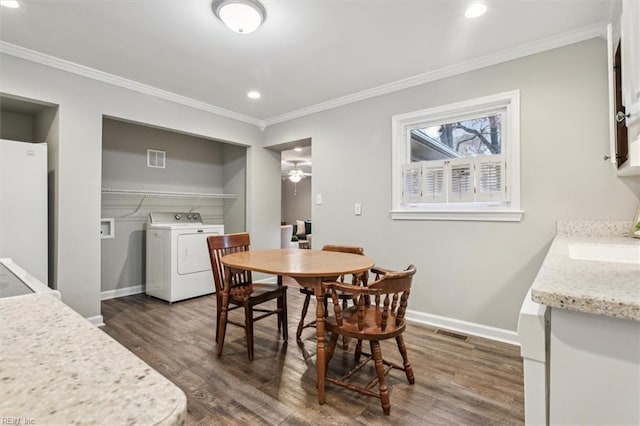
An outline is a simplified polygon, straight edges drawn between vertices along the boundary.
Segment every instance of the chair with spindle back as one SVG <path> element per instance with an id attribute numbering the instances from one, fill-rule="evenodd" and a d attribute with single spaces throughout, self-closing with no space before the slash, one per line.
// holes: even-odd
<path id="1" fill-rule="evenodd" d="M 362 394 L 379 398 L 385 414 L 390 415 L 390 405 L 389 394 L 384 378 L 394 368 L 404 371 L 410 385 L 415 381 L 402 334 L 405 329 L 405 315 L 413 277 L 416 271 L 415 266 L 411 265 L 404 271 L 396 272 L 379 268 L 372 268 L 371 272 L 375 275 L 375 280 L 366 287 L 354 286 L 339 282 L 323 282 L 324 289 L 331 295 L 335 315 L 326 319 L 326 329 L 332 333 L 326 355 L 328 366 L 340 335 L 370 342 L 371 354 L 362 353 L 360 343 L 356 349 L 356 366 L 340 378 L 326 377 L 327 381 Z M 380 341 L 395 337 L 403 362 L 401 366 L 383 359 L 380 347 Z M 371 360 L 373 360 L 377 377 L 372 380 L 365 386 L 359 386 L 347 380 Z M 357 305 L 343 310 L 338 296 L 341 292 L 353 295 Z M 375 393 L 371 389 L 378 383 L 380 392 Z M 365 360 L 358 362 L 362 355 L 366 356 Z"/>
<path id="2" fill-rule="evenodd" d="M 288 337 L 287 326 L 287 319 L 286 286 L 257 283 L 253 283 L 251 271 L 241 270 L 226 271 L 221 261 L 223 255 L 249 250 L 250 238 L 248 233 L 237 233 L 239 234 L 218 235 L 208 236 L 207 241 L 215 285 L 217 306 L 216 337 L 218 355 L 221 355 L 224 342 L 220 340 L 218 331 L 221 318 L 222 296 L 224 289 L 224 280 L 227 275 L 231 281 L 228 312 L 240 308 L 244 308 L 245 316 L 244 324 L 232 321 L 228 317 L 223 327 L 226 328 L 226 322 L 244 328 L 247 341 L 248 356 L 251 361 L 254 356 L 253 333 L 253 323 L 268 316 L 277 315 L 278 319 L 278 332 L 282 331 L 282 337 L 286 341 Z M 273 309 L 261 309 L 253 307 L 273 299 L 277 299 L 277 307 Z M 254 312 L 261 312 L 262 314 L 254 318 Z"/>
<path id="3" fill-rule="evenodd" d="M 305 324 L 305 318 L 307 314 L 311 297 L 315 295 L 313 289 L 307 288 L 300 288 L 300 292 L 305 295 L 300 321 L 296 333 L 296 340 L 300 343 L 302 340 L 301 335 L 304 328 L 315 327 L 316 323 L 315 319 Z M 364 255 L 364 248 L 356 246 L 334 245 L 326 245 L 321 249 L 325 251 L 340 252 L 360 255 Z M 366 273 L 352 276 L 351 281 L 351 285 L 367 285 L 368 274 Z M 343 309 L 347 309 L 347 304 L 349 300 L 353 300 L 353 297 L 349 294 L 338 293 L 338 297 L 343 303 Z M 340 276 L 338 277 L 327 277 L 326 281 L 335 281 L 344 282 L 346 277 Z M 348 339 L 345 335 L 343 339 L 343 349 L 348 349 Z M 327 314 L 327 300 L 330 294 L 325 294 L 325 314 Z"/>

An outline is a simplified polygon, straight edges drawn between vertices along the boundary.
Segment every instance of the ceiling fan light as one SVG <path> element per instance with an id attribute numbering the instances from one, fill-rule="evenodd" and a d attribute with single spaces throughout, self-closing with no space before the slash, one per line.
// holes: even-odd
<path id="1" fill-rule="evenodd" d="M 289 176 L 289 180 L 294 183 L 299 183 L 302 178 L 302 176 L 298 174 L 292 174 Z"/>
<path id="2" fill-rule="evenodd" d="M 266 14 L 264 7 L 257 0 L 217 0 L 212 5 L 213 9 L 217 17 L 230 29 L 235 32 L 242 34 L 247 34 L 253 32 L 261 25 L 265 18 Z"/>

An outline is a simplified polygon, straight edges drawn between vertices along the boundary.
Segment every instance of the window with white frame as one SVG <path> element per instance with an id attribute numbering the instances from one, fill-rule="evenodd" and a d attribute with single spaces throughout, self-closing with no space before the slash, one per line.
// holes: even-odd
<path id="1" fill-rule="evenodd" d="M 395 116 L 392 118 L 393 136 L 392 164 L 393 180 L 393 209 L 391 213 L 393 219 L 520 221 L 524 212 L 520 211 L 519 146 L 519 90 L 499 94 Z"/>

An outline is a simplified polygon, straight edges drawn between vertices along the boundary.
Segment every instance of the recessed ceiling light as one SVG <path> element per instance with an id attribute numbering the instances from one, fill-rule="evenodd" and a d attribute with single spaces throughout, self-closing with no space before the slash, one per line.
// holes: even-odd
<path id="1" fill-rule="evenodd" d="M 16 8 L 20 7 L 20 3 L 16 0 L 0 0 L 0 6 L 11 8 Z"/>
<path id="2" fill-rule="evenodd" d="M 299 147 L 297 147 L 293 149 L 295 150 L 293 151 L 299 152 L 303 151 L 303 148 Z"/>
<path id="3" fill-rule="evenodd" d="M 483 15 L 487 10 L 487 6 L 483 3 L 472 3 L 467 9 L 464 15 L 468 18 L 476 18 Z"/>
<path id="4" fill-rule="evenodd" d="M 249 91 L 247 94 L 247 96 L 251 99 L 258 99 L 262 96 L 261 95 L 259 92 L 255 91 Z"/>
<path id="5" fill-rule="evenodd" d="M 228 28 L 237 33 L 246 34 L 253 32 L 262 24 L 266 16 L 266 12 L 262 4 L 255 0 L 214 0 L 212 4 L 212 8 L 215 14 Z"/>

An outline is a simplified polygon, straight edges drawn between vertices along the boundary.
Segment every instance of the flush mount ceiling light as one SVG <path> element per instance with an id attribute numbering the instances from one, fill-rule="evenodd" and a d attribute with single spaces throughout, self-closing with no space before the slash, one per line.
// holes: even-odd
<path id="1" fill-rule="evenodd" d="M 261 95 L 258 91 L 253 90 L 248 92 L 247 95 L 250 99 L 258 99 L 262 96 Z"/>
<path id="2" fill-rule="evenodd" d="M 16 0 L 1 0 L 0 2 L 0 6 L 6 7 L 9 8 L 16 8 L 20 7 L 20 3 Z"/>
<path id="3" fill-rule="evenodd" d="M 476 18 L 483 15 L 487 10 L 487 6 L 483 3 L 473 3 L 466 9 L 465 13 L 465 17 L 470 18 Z"/>
<path id="4" fill-rule="evenodd" d="M 266 12 L 263 6 L 256 0 L 214 0 L 212 3 L 212 8 L 215 14 L 228 28 L 237 33 L 246 34 L 253 32 L 259 27 L 266 17 Z"/>

